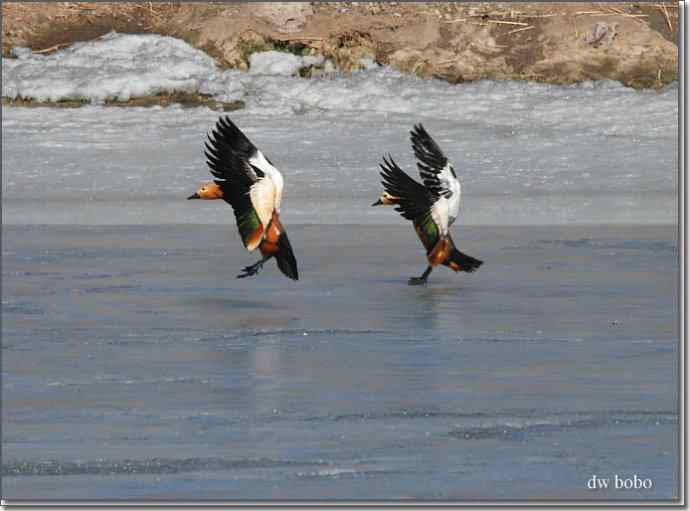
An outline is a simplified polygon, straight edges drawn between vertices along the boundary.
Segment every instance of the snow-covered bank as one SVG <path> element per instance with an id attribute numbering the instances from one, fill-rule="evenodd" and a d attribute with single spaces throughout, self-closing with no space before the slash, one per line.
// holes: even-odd
<path id="1" fill-rule="evenodd" d="M 215 95 L 230 101 L 240 100 L 260 77 L 300 75 L 300 70 L 318 66 L 329 72 L 334 71 L 333 63 L 318 55 L 301 56 L 275 51 L 258 52 L 251 55 L 249 74 L 236 71 L 221 71 L 210 56 L 179 39 L 152 34 L 118 34 L 113 32 L 93 41 L 78 43 L 49 55 L 36 54 L 25 48 L 14 48 L 15 59 L 2 59 L 2 97 L 12 99 L 30 99 L 40 102 L 81 101 L 102 103 L 107 100 L 122 101 L 161 94 L 181 93 Z M 378 67 L 365 62 L 368 68 Z"/>
<path id="2" fill-rule="evenodd" d="M 64 100 L 82 99 L 94 102 L 102 102 L 108 98 L 123 100 L 155 94 L 166 91 L 196 92 L 203 80 L 216 71 L 216 65 L 211 57 L 178 39 L 153 35 L 126 35 L 111 33 L 93 41 L 76 44 L 47 56 L 24 51 L 16 51 L 18 59 L 3 59 L 2 68 L 3 81 L 2 96 L 14 99 L 18 97 L 54 102 Z"/>
<path id="3" fill-rule="evenodd" d="M 673 86 L 661 92 L 652 91 L 638 92 L 611 81 L 589 82 L 568 86 L 555 86 L 525 82 L 497 82 L 485 80 L 461 85 L 453 85 L 437 80 L 423 80 L 383 67 L 369 65 L 369 70 L 351 74 L 327 73 L 318 78 L 305 79 L 298 76 L 302 68 L 330 64 L 318 56 L 300 56 L 272 51 L 252 55 L 252 68 L 247 72 L 219 69 L 208 55 L 178 39 L 155 35 L 128 35 L 111 33 L 95 41 L 77 44 L 48 56 L 19 51 L 17 59 L 3 59 L 2 68 L 3 77 L 2 96 L 10 98 L 34 98 L 39 101 L 85 100 L 99 104 L 108 98 L 124 101 L 134 97 L 177 92 L 209 96 L 223 102 L 244 101 L 253 113 L 272 115 L 302 114 L 309 111 L 405 114 L 453 120 L 459 119 L 508 124 L 521 120 L 539 121 L 549 126 L 568 129 L 582 124 L 595 127 L 605 133 L 632 130 L 640 114 L 652 129 L 669 116 L 670 110 L 676 109 L 677 93 Z M 610 116 L 630 119 L 618 126 Z"/>

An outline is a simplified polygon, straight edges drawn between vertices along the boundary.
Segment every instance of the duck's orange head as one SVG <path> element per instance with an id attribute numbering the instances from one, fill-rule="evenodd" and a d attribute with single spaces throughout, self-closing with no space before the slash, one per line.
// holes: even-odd
<path id="1" fill-rule="evenodd" d="M 223 191 L 221 187 L 215 182 L 209 182 L 203 184 L 196 193 L 188 197 L 188 200 L 195 199 L 203 199 L 207 200 L 222 199 L 223 197 Z"/>
<path id="2" fill-rule="evenodd" d="M 396 197 L 384 191 L 379 198 L 377 202 L 376 202 L 371 206 L 390 205 L 398 204 L 400 201 L 399 197 Z"/>

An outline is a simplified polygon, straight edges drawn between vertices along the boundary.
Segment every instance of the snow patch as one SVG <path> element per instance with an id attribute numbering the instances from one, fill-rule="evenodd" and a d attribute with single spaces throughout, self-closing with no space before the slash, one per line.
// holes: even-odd
<path id="1" fill-rule="evenodd" d="M 23 48 L 15 48 L 14 53 L 18 59 L 2 59 L 2 96 L 14 99 L 18 97 L 35 99 L 39 101 L 57 101 L 69 99 L 82 99 L 98 103 L 110 98 L 125 101 L 131 98 L 176 91 L 193 92 L 198 90 L 201 82 L 216 73 L 217 69 L 212 57 L 180 40 L 171 37 L 148 34 L 120 34 L 112 32 L 94 41 L 78 43 L 49 55 L 30 54 Z"/>
<path id="2" fill-rule="evenodd" d="M 379 67 L 377 63 L 375 62 L 373 58 L 367 58 L 369 57 L 360 59 L 360 63 L 361 67 L 365 70 L 370 70 L 375 69 Z"/>
<path id="3" fill-rule="evenodd" d="M 20 59 L 22 59 L 30 57 L 33 53 L 31 49 L 26 47 L 13 47 L 11 53 L 12 57 Z"/>
<path id="4" fill-rule="evenodd" d="M 297 75 L 301 69 L 315 66 L 322 65 L 324 61 L 324 57 L 320 55 L 314 56 L 299 56 L 289 53 L 274 51 L 267 51 L 254 53 L 250 57 L 250 73 L 260 75 L 277 75 L 286 76 Z"/>

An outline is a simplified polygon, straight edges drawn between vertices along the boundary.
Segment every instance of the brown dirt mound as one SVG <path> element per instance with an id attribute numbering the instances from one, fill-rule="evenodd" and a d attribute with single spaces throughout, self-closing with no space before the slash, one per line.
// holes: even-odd
<path id="1" fill-rule="evenodd" d="M 331 59 L 343 70 L 357 69 L 365 57 L 424 78 L 436 78 L 455 83 L 485 78 L 502 79 L 526 79 L 550 83 L 570 83 L 586 80 L 613 79 L 634 87 L 660 87 L 677 79 L 678 55 L 678 5 L 671 3 L 408 3 L 401 2 L 275 3 L 179 3 L 175 2 L 103 3 L 80 2 L 29 3 L 3 2 L 2 7 L 3 19 L 3 56 L 9 56 L 13 46 L 24 46 L 43 53 L 54 51 L 74 42 L 93 39 L 113 30 L 125 33 L 156 33 L 178 37 L 210 54 L 221 66 L 246 69 L 251 52 L 275 48 L 287 51 L 320 53 Z"/>

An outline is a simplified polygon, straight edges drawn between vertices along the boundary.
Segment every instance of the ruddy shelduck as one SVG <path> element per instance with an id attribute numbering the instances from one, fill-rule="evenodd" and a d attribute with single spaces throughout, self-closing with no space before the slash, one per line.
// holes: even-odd
<path id="1" fill-rule="evenodd" d="M 428 277 L 435 266 L 444 265 L 455 271 L 474 272 L 483 262 L 458 251 L 449 233 L 449 228 L 457 218 L 461 202 L 461 185 L 452 166 L 439 147 L 420 123 L 410 132 L 413 149 L 418 162 L 417 164 L 423 184 L 417 182 L 399 168 L 390 155 L 380 164 L 384 190 L 379 199 L 373 206 L 394 205 L 399 213 L 406 219 L 411 220 L 419 237 L 427 252 L 428 267 L 420 277 L 412 277 L 409 281 L 410 285 L 426 284 Z"/>
<path id="2" fill-rule="evenodd" d="M 279 219 L 284 180 L 281 174 L 228 117 L 221 117 L 217 122 L 215 128 L 208 137 L 205 154 L 214 181 L 204 184 L 187 199 L 223 200 L 231 205 L 234 211 L 239 232 L 246 249 L 251 252 L 259 249 L 263 259 L 252 265 L 245 267 L 237 277 L 243 278 L 257 274 L 267 260 L 274 257 L 281 272 L 293 280 L 298 280 L 297 262 L 284 227 Z"/>

